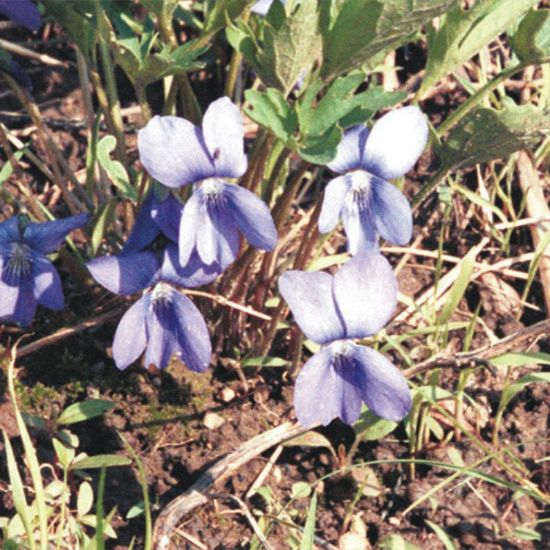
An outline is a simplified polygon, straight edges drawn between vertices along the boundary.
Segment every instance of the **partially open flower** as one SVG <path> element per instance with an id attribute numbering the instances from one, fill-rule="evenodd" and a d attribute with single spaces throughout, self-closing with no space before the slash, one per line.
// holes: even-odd
<path id="1" fill-rule="evenodd" d="M 395 309 L 397 296 L 397 284 L 390 265 L 377 251 L 370 250 L 351 259 L 333 276 L 323 272 L 288 271 L 279 278 L 280 292 L 290 307 L 296 321 L 310 340 L 322 345 L 321 350 L 306 362 L 296 381 L 294 403 L 298 420 L 305 426 L 330 423 L 337 416 L 349 425 L 358 419 L 363 401 L 377 416 L 396 421 L 401 420 L 410 410 L 411 399 L 406 380 L 401 373 L 385 356 L 374 350 L 354 343 L 353 339 L 374 335 L 386 324 Z"/>
<path id="2" fill-rule="evenodd" d="M 56 250 L 71 231 L 84 225 L 88 220 L 88 214 L 81 214 L 67 218 L 43 223 L 31 223 L 23 216 L 15 216 L 0 224 L 0 321 L 13 321 L 24 327 L 28 326 L 34 317 L 37 303 L 51 310 L 63 310 L 64 300 L 60 276 L 46 255 Z"/>

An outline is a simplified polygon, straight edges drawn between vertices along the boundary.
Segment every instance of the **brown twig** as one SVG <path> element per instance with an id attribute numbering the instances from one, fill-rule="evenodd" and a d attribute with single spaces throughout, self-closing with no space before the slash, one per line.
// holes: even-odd
<path id="1" fill-rule="evenodd" d="M 281 443 L 307 432 L 311 428 L 304 428 L 298 424 L 286 423 L 260 434 L 245 442 L 236 450 L 218 461 L 205 472 L 201 476 L 190 488 L 181 495 L 172 500 L 164 509 L 157 519 L 154 529 L 153 538 L 153 547 L 157 550 L 169 550 L 171 535 L 181 518 L 199 506 L 206 504 L 209 500 L 205 493 L 213 486 L 220 483 L 242 466 L 268 449 Z"/>
<path id="2" fill-rule="evenodd" d="M 461 353 L 451 356 L 441 356 L 432 358 L 406 370 L 403 373 L 408 379 L 423 372 L 438 368 L 450 368 L 459 369 L 478 366 L 490 366 L 490 359 L 517 348 L 524 348 L 526 344 L 532 342 L 542 335 L 547 334 L 550 330 L 550 319 L 546 319 L 529 327 L 522 329 L 511 335 L 502 339 L 494 344 L 465 353 Z"/>
<path id="3" fill-rule="evenodd" d="M 546 201 L 541 181 L 534 164 L 529 155 L 526 151 L 522 151 L 518 154 L 517 165 L 519 178 L 519 183 L 525 197 L 525 205 L 528 216 L 538 218 L 548 218 L 550 215 L 550 209 Z M 550 315 L 550 246 L 547 246 L 542 255 L 538 266 L 546 309 L 547 314 Z M 533 241 L 534 247 L 536 248 L 546 232 L 550 230 L 550 222 L 541 222 L 540 225 L 532 225 L 529 227 Z"/>

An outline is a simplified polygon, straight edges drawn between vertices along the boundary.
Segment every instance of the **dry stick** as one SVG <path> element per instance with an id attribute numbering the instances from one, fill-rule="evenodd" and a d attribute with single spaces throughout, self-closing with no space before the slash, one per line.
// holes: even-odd
<path id="1" fill-rule="evenodd" d="M 0 40 L 0 47 L 3 47 L 7 51 L 16 55 L 32 59 L 42 64 L 52 66 L 57 66 L 65 68 L 69 68 L 70 64 L 69 63 L 60 61 L 48 55 L 35 52 L 17 44 L 1 39 Z"/>
<path id="2" fill-rule="evenodd" d="M 88 329 L 98 326 L 115 318 L 120 315 L 120 310 L 116 310 L 110 311 L 91 319 L 86 320 L 71 327 L 61 329 L 52 334 L 37 340 L 25 346 L 18 348 L 17 353 L 17 358 L 21 358 L 47 346 L 52 345 L 70 336 Z"/>
<path id="3" fill-rule="evenodd" d="M 479 366 L 490 366 L 490 359 L 517 348 L 521 348 L 537 339 L 550 331 L 550 319 L 546 319 L 527 328 L 522 329 L 511 335 L 500 340 L 492 345 L 477 349 L 470 352 L 458 353 L 451 356 L 441 356 L 432 358 L 406 370 L 403 373 L 405 377 L 411 378 L 421 373 L 437 368 L 453 368 L 458 369 Z"/>
<path id="4" fill-rule="evenodd" d="M 527 214 L 531 217 L 546 218 L 550 216 L 550 210 L 545 199 L 543 188 L 536 169 L 529 155 L 526 151 L 520 151 L 518 156 L 517 163 L 519 178 L 519 183 L 525 197 L 525 202 Z M 550 246 L 547 246 L 542 255 L 538 266 L 547 314 L 550 315 Z M 538 226 L 532 225 L 530 228 L 534 246 L 536 248 L 546 232 L 550 230 L 550 222 L 545 222 Z"/>
<path id="5" fill-rule="evenodd" d="M 7 75 L 4 75 L 8 83 L 24 108 L 31 117 L 38 130 L 40 138 L 43 142 L 45 148 L 49 154 L 54 176 L 54 181 L 62 191 L 68 206 L 72 214 L 86 211 L 85 207 L 69 189 L 65 183 L 60 167 L 64 170 L 65 176 L 69 178 L 79 193 L 86 204 L 89 204 L 89 199 L 71 169 L 60 150 L 52 138 L 48 130 L 43 121 L 39 108 L 29 94 L 18 85 L 17 82 Z"/>
<path id="6" fill-rule="evenodd" d="M 170 543 L 170 537 L 181 518 L 197 507 L 208 503 L 209 499 L 204 493 L 214 485 L 220 483 L 249 461 L 268 449 L 285 441 L 301 435 L 310 429 L 288 422 L 260 434 L 245 442 L 236 450 L 218 461 L 205 472 L 201 476 L 192 486 L 181 495 L 172 500 L 164 509 L 156 520 L 153 535 L 153 547 L 157 550 L 168 550 Z"/>

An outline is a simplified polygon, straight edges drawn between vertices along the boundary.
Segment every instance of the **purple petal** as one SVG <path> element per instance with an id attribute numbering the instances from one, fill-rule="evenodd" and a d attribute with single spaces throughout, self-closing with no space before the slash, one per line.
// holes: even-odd
<path id="1" fill-rule="evenodd" d="M 351 255 L 355 255 L 373 250 L 377 250 L 378 246 L 378 238 L 375 225 L 375 220 L 371 210 L 370 205 L 364 205 L 353 198 L 345 202 L 342 212 L 342 218 L 345 231 L 347 238 L 347 247 L 348 251 Z"/>
<path id="2" fill-rule="evenodd" d="M 395 309 L 397 302 L 397 282 L 391 267 L 387 260 L 377 251 L 362 252 L 350 260 L 335 274 L 333 289 L 336 306 L 345 323 L 346 331 L 346 338 L 362 338 L 376 333 L 389 321 Z"/>
<path id="3" fill-rule="evenodd" d="M 336 364 L 332 346 L 323 347 L 317 354 L 308 360 L 300 372 L 295 385 L 294 404 L 298 420 L 305 427 L 313 426 L 317 424 L 328 425 L 332 419 L 338 417 L 349 424 L 357 420 L 361 411 L 361 399 L 356 387 L 346 378 L 341 375 L 341 370 L 344 370 L 347 365 Z"/>
<path id="4" fill-rule="evenodd" d="M 359 125 L 351 128 L 345 131 L 342 139 L 337 148 L 336 156 L 327 166 L 335 172 L 342 173 L 357 169 L 362 168 L 363 153 L 369 132 L 367 126 Z"/>
<path id="5" fill-rule="evenodd" d="M 20 216 L 14 216 L 3 222 L 0 225 L 0 245 L 5 245 L 10 243 L 14 241 L 21 241 L 20 224 Z"/>
<path id="6" fill-rule="evenodd" d="M 8 59 L 5 63 L 0 58 L 0 71 L 4 70 L 7 74 L 11 76 L 22 86 L 29 91 L 32 91 L 32 82 L 30 78 L 21 65 L 12 59 Z"/>
<path id="7" fill-rule="evenodd" d="M 202 213 L 200 225 L 197 227 L 196 238 L 196 247 L 201 260 L 208 265 L 215 263 L 225 268 L 234 261 L 239 249 L 239 235 L 237 226 L 231 214 L 223 204 L 222 206 L 205 209 Z"/>
<path id="8" fill-rule="evenodd" d="M 344 206 L 345 198 L 351 187 L 351 179 L 346 175 L 332 179 L 325 188 L 322 207 L 318 223 L 320 233 L 327 233 L 333 230 L 342 216 L 342 210 Z"/>
<path id="9" fill-rule="evenodd" d="M 157 273 L 160 266 L 160 262 L 156 254 L 148 251 L 128 255 L 120 256 L 108 256 L 98 257 L 86 264 L 95 280 L 100 284 L 113 293 L 121 295 L 130 295 L 149 286 Z"/>
<path id="10" fill-rule="evenodd" d="M 217 264 L 206 265 L 200 259 L 196 250 L 193 250 L 188 262 L 182 267 L 179 262 L 178 251 L 178 247 L 173 244 L 168 244 L 165 250 L 160 276 L 160 280 L 169 282 L 187 288 L 191 288 L 208 284 L 215 280 L 224 270 Z"/>
<path id="11" fill-rule="evenodd" d="M 146 365 L 153 364 L 162 369 L 167 367 L 172 356 L 176 353 L 188 368 L 197 372 L 202 372 L 208 368 L 211 356 L 211 344 L 205 321 L 200 312 L 188 298 L 175 290 L 164 285 L 160 291 L 164 296 L 155 299 L 156 286 L 151 297 L 153 313 L 147 316 L 147 325 L 149 337 L 145 360 Z"/>
<path id="12" fill-rule="evenodd" d="M 409 242 L 412 236 L 412 212 L 409 203 L 403 194 L 393 185 L 379 178 L 373 178 L 373 202 L 372 209 L 375 219 L 375 225 L 378 232 L 383 238 L 392 243 L 403 246 Z"/>
<path id="13" fill-rule="evenodd" d="M 45 257 L 35 254 L 32 263 L 33 291 L 34 297 L 40 305 L 55 311 L 61 311 L 64 307 L 64 299 L 62 285 L 58 272 L 50 261 Z"/>
<path id="14" fill-rule="evenodd" d="M 146 318 L 147 312 L 150 302 L 150 294 L 146 294 L 131 306 L 124 315 L 120 321 L 116 330 L 112 346 L 113 358 L 117 367 L 121 370 L 125 369 L 131 364 L 138 359 L 145 349 L 147 343 Z"/>
<path id="15" fill-rule="evenodd" d="M 281 294 L 289 306 L 297 323 L 308 338 L 320 344 L 325 344 L 345 337 L 345 329 L 342 321 L 337 312 L 333 295 L 333 279 L 328 273 L 318 272 L 287 271 L 279 279 L 278 285 Z"/>
<path id="16" fill-rule="evenodd" d="M 375 124 L 367 140 L 364 152 L 364 167 L 370 172 L 386 180 L 402 176 L 412 168 L 420 156 L 426 145 L 429 132 L 426 117 L 417 106 L 409 106 L 394 110 L 381 117 Z"/>
<path id="17" fill-rule="evenodd" d="M 202 126 L 204 140 L 214 163 L 216 176 L 221 177 L 237 178 L 243 175 L 247 167 L 247 159 L 244 149 L 244 129 L 242 116 L 238 108 L 232 103 L 228 97 L 223 97 L 210 104 L 204 115 Z"/>
<path id="18" fill-rule="evenodd" d="M 176 188 L 187 184 L 196 182 L 214 175 L 214 166 L 205 146 L 202 136 L 202 131 L 190 122 L 184 119 L 172 116 L 155 116 L 145 127 L 138 132 L 138 146 L 141 162 L 151 176 L 166 186 Z"/>
<path id="19" fill-rule="evenodd" d="M 183 206 L 171 192 L 162 200 L 157 200 L 156 198 L 152 208 L 152 218 L 165 236 L 173 242 L 178 243 L 179 228 L 183 210 Z"/>
<path id="20" fill-rule="evenodd" d="M 25 27 L 30 30 L 35 31 L 41 27 L 42 23 L 42 19 L 38 10 L 34 3 L 29 0 L 0 0 L 0 13 L 1 13 L 16 23 Z"/>
<path id="21" fill-rule="evenodd" d="M 0 322 L 14 322 L 23 327 L 30 326 L 36 312 L 37 302 L 33 294 L 33 286 L 32 277 L 29 275 L 20 279 L 18 286 L 9 285 L 0 280 Z"/>
<path id="22" fill-rule="evenodd" d="M 160 233 L 160 229 L 153 219 L 152 211 L 156 203 L 153 190 L 146 197 L 141 205 L 130 233 L 119 255 L 130 255 L 141 251 L 151 243 Z"/>
<path id="23" fill-rule="evenodd" d="M 272 250 L 276 246 L 277 240 L 277 232 L 269 209 L 265 203 L 255 194 L 243 188 L 236 185 L 224 184 L 223 193 L 227 199 L 232 210 L 232 216 L 238 228 L 252 246 L 265 250 Z"/>
<path id="24" fill-rule="evenodd" d="M 27 224 L 23 232 L 23 240 L 35 250 L 47 254 L 52 252 L 60 246 L 67 235 L 73 230 L 83 226 L 89 221 L 89 214 L 81 214 L 53 221 L 40 223 L 31 223 Z"/>
<path id="25" fill-rule="evenodd" d="M 179 261 L 180 265 L 184 266 L 188 263 L 191 256 L 196 247 L 197 233 L 202 228 L 202 220 L 206 214 L 204 206 L 202 203 L 202 194 L 196 190 L 191 196 L 184 205 L 179 227 L 179 237 L 178 241 L 179 251 Z"/>
<path id="26" fill-rule="evenodd" d="M 362 399 L 373 413 L 382 418 L 396 422 L 402 420 L 409 412 L 412 402 L 410 392 L 406 380 L 400 370 L 391 363 L 385 356 L 374 350 L 366 347 L 353 345 L 352 349 L 353 367 L 342 371 L 342 375 L 357 388 Z"/>

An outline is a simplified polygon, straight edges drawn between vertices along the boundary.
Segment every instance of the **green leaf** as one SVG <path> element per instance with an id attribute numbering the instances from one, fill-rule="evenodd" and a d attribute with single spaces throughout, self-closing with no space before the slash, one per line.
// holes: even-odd
<path id="1" fill-rule="evenodd" d="M 518 106 L 507 101 L 507 108 L 499 111 L 487 108 L 477 108 L 463 118 L 451 131 L 441 150 L 441 159 L 444 168 L 449 170 L 466 167 L 498 158 L 504 158 L 521 149 L 531 149 L 538 145 L 550 131 L 550 110 L 541 110 L 534 106 L 529 104 Z"/>
<path id="2" fill-rule="evenodd" d="M 89 482 L 83 481 L 80 485 L 77 497 L 77 512 L 79 516 L 83 516 L 89 513 L 92 508 L 94 496 L 92 487 Z"/>
<path id="3" fill-rule="evenodd" d="M 99 454 L 101 455 L 89 456 L 82 456 L 81 458 L 77 458 L 71 465 L 71 470 L 77 470 L 94 469 L 110 467 L 125 466 L 131 464 L 131 460 L 127 457 L 119 455 L 109 454 Z"/>
<path id="4" fill-rule="evenodd" d="M 64 470 L 68 470 L 71 462 L 72 462 L 75 456 L 75 450 L 71 447 L 66 444 L 55 437 L 52 440 L 52 442 L 57 458 Z"/>
<path id="5" fill-rule="evenodd" d="M 490 361 L 491 364 L 498 367 L 515 367 L 535 364 L 546 365 L 550 365 L 550 354 L 541 352 L 508 352 L 492 358 Z"/>
<path id="6" fill-rule="evenodd" d="M 93 228 L 91 242 L 92 256 L 96 255 L 100 245 L 107 230 L 114 221 L 115 217 L 116 207 L 118 203 L 117 199 L 111 199 L 102 210 Z"/>
<path id="7" fill-rule="evenodd" d="M 317 504 L 317 494 L 314 492 L 311 500 L 300 546 L 300 550 L 314 550 L 315 530 L 315 520 Z"/>
<path id="8" fill-rule="evenodd" d="M 272 132 L 282 141 L 286 144 L 292 142 L 292 134 L 296 130 L 298 122 L 294 111 L 287 102 L 281 92 L 274 88 L 269 88 L 264 92 L 253 90 L 246 90 L 245 95 L 246 100 L 249 104 L 249 107 L 245 109 L 245 113 L 253 120 L 265 128 Z"/>
<path id="9" fill-rule="evenodd" d="M 478 245 L 469 251 L 460 262 L 460 269 L 459 274 L 453 285 L 449 291 L 446 300 L 438 318 L 436 324 L 440 326 L 448 322 L 455 311 L 469 284 L 474 270 L 476 257 L 480 250 Z"/>
<path id="10" fill-rule="evenodd" d="M 365 79 L 364 72 L 356 71 L 346 76 L 338 78 L 330 85 L 322 99 L 317 104 L 316 97 L 321 85 L 319 81 L 310 84 L 298 104 L 297 111 L 300 124 L 300 133 L 304 136 L 310 135 L 319 136 L 338 124 L 342 129 L 356 124 L 364 123 L 380 109 L 391 106 L 407 97 L 405 92 L 385 92 L 381 86 L 372 86 L 366 91 L 358 94 L 354 94 L 357 87 L 364 83 Z"/>
<path id="11" fill-rule="evenodd" d="M 137 201 L 137 191 L 131 186 L 127 172 L 122 163 L 116 160 L 111 159 L 110 155 L 116 146 L 116 141 L 115 137 L 111 135 L 107 135 L 102 138 L 97 145 L 97 158 L 103 168 L 104 168 L 112 182 L 120 192 L 123 198 Z"/>
<path id="12" fill-rule="evenodd" d="M 519 526 L 513 529 L 512 536 L 513 536 L 521 540 L 534 541 L 542 541 L 542 537 L 540 533 L 533 529 L 523 526 Z"/>
<path id="13" fill-rule="evenodd" d="M 526 62 L 530 61 L 534 62 L 539 59 L 550 56 L 550 9 L 531 9 L 522 20 L 510 41 L 513 51 L 521 61 Z"/>
<path id="14" fill-rule="evenodd" d="M 321 74 L 323 78 L 329 79 L 372 62 L 376 55 L 396 48 L 409 40 L 412 34 L 421 29 L 429 20 L 443 14 L 456 0 L 347 0 L 336 7 L 329 22 L 324 24 L 323 33 L 323 63 Z"/>
<path id="15" fill-rule="evenodd" d="M 311 488 L 309 484 L 303 481 L 300 481 L 293 484 L 291 490 L 291 494 L 292 498 L 308 498 L 311 493 Z"/>
<path id="16" fill-rule="evenodd" d="M 84 2 L 59 2 L 59 0 L 42 0 L 48 14 L 52 15 L 58 24 L 59 23 L 71 38 L 79 47 L 85 56 L 90 55 L 96 42 L 96 29 L 95 18 L 90 15 L 90 11 L 93 10 L 93 3 L 88 4 Z M 86 14 L 86 7 L 91 8 Z"/>
<path id="17" fill-rule="evenodd" d="M 72 424 L 84 421 L 101 415 L 115 406 L 115 403 L 105 400 L 95 399 L 76 403 L 69 406 L 63 411 L 57 420 L 58 424 Z"/>
<path id="18" fill-rule="evenodd" d="M 393 431 L 398 425 L 398 423 L 393 421 L 380 418 L 366 408 L 364 408 L 359 418 L 353 425 L 354 430 L 357 436 L 366 441 L 375 441 L 381 439 Z"/>
<path id="19" fill-rule="evenodd" d="M 337 147 L 342 138 L 342 130 L 335 125 L 320 136 L 315 136 L 311 135 L 306 137 L 299 150 L 300 156 L 305 160 L 315 164 L 323 165 L 333 160 L 336 154 Z"/>
<path id="20" fill-rule="evenodd" d="M 143 501 L 142 501 L 137 504 L 132 506 L 126 515 L 126 520 L 132 519 L 141 515 L 144 513 L 145 506 Z"/>
<path id="21" fill-rule="evenodd" d="M 456 547 L 452 540 L 449 536 L 441 527 L 434 523 L 428 520 L 425 520 L 427 524 L 436 534 L 443 544 L 446 550 L 456 550 Z"/>
<path id="22" fill-rule="evenodd" d="M 248 6 L 253 4 L 255 0 L 216 0 L 207 16 L 204 28 L 204 32 L 208 34 L 214 33 L 222 29 L 225 25 L 227 20 L 232 20 L 237 18 L 244 10 Z"/>
<path id="23" fill-rule="evenodd" d="M 506 387 L 503 391 L 501 396 L 501 400 L 499 404 L 499 411 L 503 411 L 507 407 L 511 400 L 529 384 L 537 382 L 550 382 L 550 372 L 542 372 L 540 373 L 534 373 L 523 376 L 515 382 Z"/>
<path id="24" fill-rule="evenodd" d="M 249 358 L 242 361 L 241 367 L 284 367 L 289 365 L 288 361 L 278 357 L 262 356 L 264 357 L 259 357 Z"/>
<path id="25" fill-rule="evenodd" d="M 321 47 L 321 35 L 319 31 L 319 18 L 317 6 L 317 2 L 309 2 L 301 3 L 292 13 L 287 15 L 280 27 L 276 28 L 267 23 L 264 25 L 263 42 L 261 49 L 257 51 L 252 65 L 264 83 L 268 86 L 273 86 L 280 89 L 286 96 L 297 82 L 299 76 L 311 68 Z"/>
<path id="26" fill-rule="evenodd" d="M 43 430 L 48 430 L 48 424 L 43 418 L 29 414 L 21 411 L 21 415 L 26 425 L 31 428 Z"/>
<path id="27" fill-rule="evenodd" d="M 464 10 L 458 4 L 447 13 L 443 22 L 437 31 L 433 30 L 429 35 L 428 44 L 428 58 L 425 77 L 419 92 L 419 98 L 433 85 L 446 75 L 467 61 L 491 41 L 517 21 L 524 13 L 537 3 L 537 0 L 515 0 L 511 2 L 500 0 L 479 0 L 469 10 Z"/>
<path id="28" fill-rule="evenodd" d="M 29 540 L 33 540 L 32 514 L 26 500 L 23 483 L 17 467 L 17 464 L 11 443 L 6 433 L 3 430 L 4 444 L 11 494 L 16 511 L 21 520 L 25 531 Z"/>

